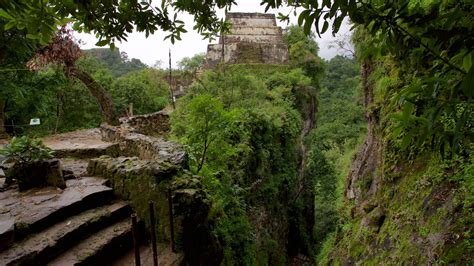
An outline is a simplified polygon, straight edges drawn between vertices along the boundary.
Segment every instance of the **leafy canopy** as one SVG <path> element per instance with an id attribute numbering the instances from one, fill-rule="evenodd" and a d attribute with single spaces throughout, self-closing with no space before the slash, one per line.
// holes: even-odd
<path id="1" fill-rule="evenodd" d="M 1 0 L 0 5 L 0 18 L 7 20 L 6 30 L 16 28 L 21 30 L 26 29 L 29 39 L 36 40 L 43 45 L 47 44 L 53 36 L 58 26 L 70 22 L 74 22 L 74 28 L 79 31 L 93 32 L 99 37 L 98 46 L 110 44 L 114 46 L 115 41 L 124 41 L 132 31 L 144 32 L 147 37 L 158 30 L 162 30 L 170 33 L 167 37 L 173 42 L 181 39 L 181 34 L 185 32 L 184 22 L 178 19 L 178 13 L 187 12 L 195 16 L 195 24 L 194 29 L 205 36 L 211 37 L 215 32 L 219 32 L 220 26 L 224 23 L 217 18 L 215 8 L 227 8 L 236 2 L 233 0 L 217 0 L 195 1 L 180 0 L 176 1 L 136 1 L 132 0 L 114 1 L 101 1 L 95 0 L 91 1 L 53 0 L 42 1 L 24 0 L 15 1 Z"/>

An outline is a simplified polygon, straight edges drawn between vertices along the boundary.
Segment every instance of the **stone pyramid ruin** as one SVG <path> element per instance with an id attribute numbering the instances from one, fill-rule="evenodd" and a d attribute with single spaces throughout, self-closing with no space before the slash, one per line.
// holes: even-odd
<path id="1" fill-rule="evenodd" d="M 251 13 L 228 13 L 225 20 L 232 24 L 230 32 L 220 37 L 218 44 L 209 44 L 207 51 L 207 63 L 208 67 L 213 67 L 222 61 L 228 64 L 251 63 L 274 64 L 288 64 L 288 47 L 283 41 L 282 32 L 282 28 L 277 26 L 276 19 L 274 14 Z"/>

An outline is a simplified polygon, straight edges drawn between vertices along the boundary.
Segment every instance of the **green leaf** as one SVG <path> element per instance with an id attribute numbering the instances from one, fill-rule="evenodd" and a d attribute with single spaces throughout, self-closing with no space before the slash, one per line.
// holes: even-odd
<path id="1" fill-rule="evenodd" d="M 304 27 L 303 29 L 305 34 L 308 35 L 310 34 L 312 25 L 313 25 L 314 20 L 314 16 L 309 16 L 305 21 Z"/>
<path id="2" fill-rule="evenodd" d="M 106 40 L 101 40 L 96 43 L 95 45 L 101 47 L 102 47 L 108 44 L 109 42 L 109 40 L 105 39 Z"/>
<path id="3" fill-rule="evenodd" d="M 342 22 L 344 18 L 343 16 L 337 16 L 335 20 L 333 26 L 333 34 L 337 33 L 338 32 Z"/>
<path id="4" fill-rule="evenodd" d="M 331 8 L 330 9 L 330 13 L 329 11 L 330 17 L 333 17 L 336 13 L 339 7 L 339 3 L 338 1 L 334 1 L 334 2 Z"/>
<path id="5" fill-rule="evenodd" d="M 5 23 L 4 30 L 9 30 L 15 26 L 17 24 L 15 20 L 13 20 L 9 21 L 6 25 Z"/>
<path id="6" fill-rule="evenodd" d="M 14 20 L 14 17 L 12 16 L 6 11 L 2 9 L 0 9 L 0 17 L 2 17 L 10 20 Z"/>
<path id="7" fill-rule="evenodd" d="M 331 4 L 331 1 L 329 0 L 323 0 L 323 6 L 325 6 L 329 8 L 330 8 Z"/>
<path id="8" fill-rule="evenodd" d="M 301 26 L 303 25 L 304 19 L 305 21 L 308 17 L 311 11 L 309 10 L 305 10 L 301 12 L 298 18 L 298 25 Z"/>
<path id="9" fill-rule="evenodd" d="M 465 75 L 463 80 L 460 86 L 461 91 L 470 99 L 474 98 L 474 67 L 471 65 L 469 72 Z"/>
<path id="10" fill-rule="evenodd" d="M 466 72 L 469 72 L 470 68 L 471 70 L 472 62 L 472 56 L 473 52 L 470 52 L 470 53 L 465 56 L 464 55 L 463 62 L 463 67 Z M 474 87 L 474 84 L 473 85 Z"/>
<path id="11" fill-rule="evenodd" d="M 36 34 L 32 34 L 28 33 L 27 35 L 26 33 L 26 38 L 36 40 L 34 39 L 38 39 L 40 37 Z"/>
<path id="12" fill-rule="evenodd" d="M 402 150 L 406 150 L 406 149 L 409 145 L 411 142 L 412 138 L 411 134 L 408 134 L 404 136 L 401 142 L 400 146 Z"/>
<path id="13" fill-rule="evenodd" d="M 321 34 L 325 33 L 327 30 L 329 25 L 328 21 L 324 21 L 323 27 L 321 31 Z"/>

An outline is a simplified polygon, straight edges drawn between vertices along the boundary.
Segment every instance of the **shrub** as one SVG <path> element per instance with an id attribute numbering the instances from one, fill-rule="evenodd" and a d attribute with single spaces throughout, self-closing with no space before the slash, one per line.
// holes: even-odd
<path id="1" fill-rule="evenodd" d="M 19 138 L 15 137 L 12 140 L 10 144 L 6 145 L 4 149 L 0 150 L 0 154 L 5 155 L 5 162 L 10 162 L 16 164 L 25 164 L 42 161 L 42 160 L 49 159 L 53 157 L 53 151 L 49 148 L 39 139 L 32 138 L 25 136 Z"/>

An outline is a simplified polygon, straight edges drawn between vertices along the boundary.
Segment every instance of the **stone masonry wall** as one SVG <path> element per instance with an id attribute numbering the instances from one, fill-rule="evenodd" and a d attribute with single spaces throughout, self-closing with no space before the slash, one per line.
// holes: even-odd
<path id="1" fill-rule="evenodd" d="M 165 140 L 164 136 L 166 136 L 169 130 L 169 115 L 161 111 L 155 113 L 137 116 L 121 120 L 121 125 L 116 127 L 105 124 L 101 125 L 102 140 L 110 142 L 115 142 L 119 144 L 119 154 L 123 156 L 136 156 L 142 159 L 151 159 L 162 162 L 169 162 L 173 164 L 178 164 L 187 168 L 187 161 L 186 154 L 183 147 L 177 143 Z"/>

